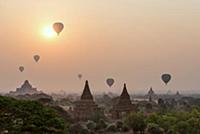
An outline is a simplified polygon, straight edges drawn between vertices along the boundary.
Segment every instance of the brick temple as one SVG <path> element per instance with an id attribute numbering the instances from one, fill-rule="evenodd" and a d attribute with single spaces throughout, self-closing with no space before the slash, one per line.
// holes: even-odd
<path id="1" fill-rule="evenodd" d="M 94 100 L 93 95 L 92 95 L 90 90 L 88 80 L 87 82 L 86 80 L 85 85 L 83 92 L 79 101 L 75 102 L 75 105 L 73 113 L 74 114 L 74 118 L 78 120 L 88 120 L 91 116 L 93 113 L 97 112 L 101 111 L 100 110 Z"/>
<path id="2" fill-rule="evenodd" d="M 128 92 L 126 86 L 126 84 L 124 84 L 123 90 L 117 102 L 113 107 L 111 111 L 112 113 L 112 118 L 115 119 L 120 119 L 126 115 L 131 112 L 136 111 L 136 109 L 134 105 L 132 104 L 129 93 Z"/>

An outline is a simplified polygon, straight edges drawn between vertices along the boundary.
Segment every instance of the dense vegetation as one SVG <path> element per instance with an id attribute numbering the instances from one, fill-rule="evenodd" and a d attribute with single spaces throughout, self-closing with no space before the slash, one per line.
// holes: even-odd
<path id="1" fill-rule="evenodd" d="M 56 111 L 37 102 L 36 101 L 18 100 L 8 97 L 4 97 L 0 96 L 0 133 L 19 134 L 24 134 L 22 133 L 30 134 L 28 133 L 40 134 L 44 134 L 42 133 L 48 134 L 52 134 L 50 133 L 57 134 L 65 134 L 67 133 L 66 128 L 66 124 L 62 118 L 56 113 Z"/>
<path id="2" fill-rule="evenodd" d="M 200 108 L 196 107 L 192 107 L 190 111 L 172 111 L 174 110 L 164 112 L 160 112 L 148 114 L 140 113 L 142 112 L 135 113 L 131 113 L 125 117 L 122 121 L 112 122 L 108 120 L 103 118 L 97 114 L 95 118 L 94 119 L 94 114 L 92 119 L 86 123 L 86 126 L 82 126 L 81 124 L 74 124 L 70 129 L 71 134 L 102 134 L 122 134 L 126 132 L 126 134 L 127 134 L 127 132 L 135 134 L 200 134 Z"/>
<path id="3" fill-rule="evenodd" d="M 187 111 L 187 110 L 178 111 L 176 110 L 164 110 L 160 109 L 160 112 L 153 113 L 149 114 L 145 114 L 140 112 L 136 113 L 131 113 L 125 117 L 122 121 L 113 122 L 108 119 L 100 113 L 95 113 L 91 114 L 91 119 L 84 123 L 75 123 L 68 126 L 69 119 L 69 115 L 59 107 L 48 107 L 43 105 L 36 101 L 18 100 L 8 97 L 4 97 L 0 96 L 0 133 L 19 134 L 96 134 L 100 133 L 107 134 L 129 132 L 135 134 L 191 134 L 200 134 L 200 107 L 194 107 Z"/>
<path id="4" fill-rule="evenodd" d="M 145 116 L 144 114 L 140 113 L 132 113 L 127 116 L 124 121 L 128 126 L 132 129 L 133 133 L 138 133 L 136 132 L 144 133 L 145 131 L 149 134 L 200 134 L 200 110 L 198 107 L 194 107 L 191 111 L 180 111 L 182 112 L 176 111 L 169 111 L 165 113 L 155 113 Z"/>

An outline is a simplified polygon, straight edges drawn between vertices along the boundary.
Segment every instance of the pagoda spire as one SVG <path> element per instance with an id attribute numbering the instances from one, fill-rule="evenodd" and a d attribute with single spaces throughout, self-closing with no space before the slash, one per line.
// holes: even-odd
<path id="1" fill-rule="evenodd" d="M 81 96 L 81 100 L 93 100 L 93 97 L 90 90 L 88 80 L 86 80 L 85 85 L 83 92 Z"/>
<path id="2" fill-rule="evenodd" d="M 150 91 L 149 89 L 147 96 L 149 97 L 149 102 L 152 102 L 153 101 L 153 97 L 155 97 L 155 93 L 152 87 L 150 87 Z"/>
<path id="3" fill-rule="evenodd" d="M 32 88 L 32 86 L 29 82 L 28 80 L 25 80 L 21 87 L 22 88 L 27 88 L 25 87 L 29 88 Z"/>
<path id="4" fill-rule="evenodd" d="M 179 90 L 178 92 L 177 90 L 176 95 L 178 95 L 179 97 L 180 93 Z"/>
<path id="5" fill-rule="evenodd" d="M 125 82 L 122 93 L 120 97 L 120 99 L 130 99 L 130 96 L 128 92 L 126 87 L 126 83 Z"/>
<path id="6" fill-rule="evenodd" d="M 148 90 L 148 95 L 154 95 L 154 92 L 152 87 L 151 86 L 149 92 Z"/>

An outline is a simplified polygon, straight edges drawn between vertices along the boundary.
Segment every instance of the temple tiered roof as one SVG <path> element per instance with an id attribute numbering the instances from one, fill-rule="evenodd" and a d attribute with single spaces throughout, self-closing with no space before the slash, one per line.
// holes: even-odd
<path id="1" fill-rule="evenodd" d="M 32 86 L 29 82 L 28 80 L 25 80 L 24 84 L 20 87 L 23 88 L 32 88 Z"/>
<path id="2" fill-rule="evenodd" d="M 81 100 L 93 100 L 93 97 L 90 91 L 89 85 L 87 80 L 86 79 L 85 85 L 81 98 Z"/>
<path id="3" fill-rule="evenodd" d="M 11 90 L 10 95 L 20 95 L 31 94 L 29 95 L 39 93 L 41 92 L 37 91 L 37 88 L 33 88 L 31 84 L 30 84 L 28 80 L 25 80 L 21 87 L 16 89 L 16 91 L 12 91 Z"/>
<path id="4" fill-rule="evenodd" d="M 125 83 L 123 89 L 123 90 L 120 96 L 119 100 L 117 104 L 117 106 L 121 106 L 119 105 L 124 106 L 132 104 L 131 103 L 130 96 L 127 90 L 126 85 Z"/>

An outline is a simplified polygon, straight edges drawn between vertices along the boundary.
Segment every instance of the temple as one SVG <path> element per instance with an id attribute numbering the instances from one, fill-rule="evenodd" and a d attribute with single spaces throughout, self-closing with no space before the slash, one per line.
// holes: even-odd
<path id="1" fill-rule="evenodd" d="M 73 112 L 74 118 L 78 120 L 86 120 L 90 119 L 91 115 L 94 113 L 99 111 L 101 109 L 99 109 L 97 104 L 96 104 L 92 95 L 90 91 L 89 84 L 87 80 L 85 83 L 85 86 L 83 92 L 79 101 L 75 102 L 75 106 Z"/>
<path id="2" fill-rule="evenodd" d="M 131 101 L 130 96 L 128 93 L 126 86 L 126 85 L 125 83 L 123 89 L 122 93 L 119 98 L 118 102 L 114 105 L 112 111 L 111 109 L 112 113 L 112 118 L 115 119 L 119 119 L 123 117 L 129 113 L 135 111 L 136 109 L 134 105 L 133 105 Z"/>
<path id="3" fill-rule="evenodd" d="M 156 97 L 156 95 L 152 88 L 152 86 L 148 92 L 147 96 L 149 100 L 149 102 L 152 102 Z"/>
<path id="4" fill-rule="evenodd" d="M 176 93 L 176 96 L 180 96 L 180 92 L 178 90 Z"/>
<path id="5" fill-rule="evenodd" d="M 175 95 L 175 99 L 178 100 L 182 98 L 182 97 L 179 91 L 177 91 Z"/>
<path id="6" fill-rule="evenodd" d="M 8 94 L 15 96 L 19 95 L 23 95 L 30 94 L 30 95 L 39 93 L 41 92 L 37 91 L 37 89 L 32 87 L 32 85 L 28 82 L 30 81 L 26 80 L 25 81 L 20 88 L 17 88 L 16 91 L 12 91 Z"/>
<path id="7" fill-rule="evenodd" d="M 141 101 L 138 101 L 138 109 L 141 113 L 142 112 L 146 114 L 149 114 L 157 110 L 157 103 L 158 97 L 155 93 L 152 87 L 151 87 L 148 92 L 145 96 L 145 100 Z"/>

